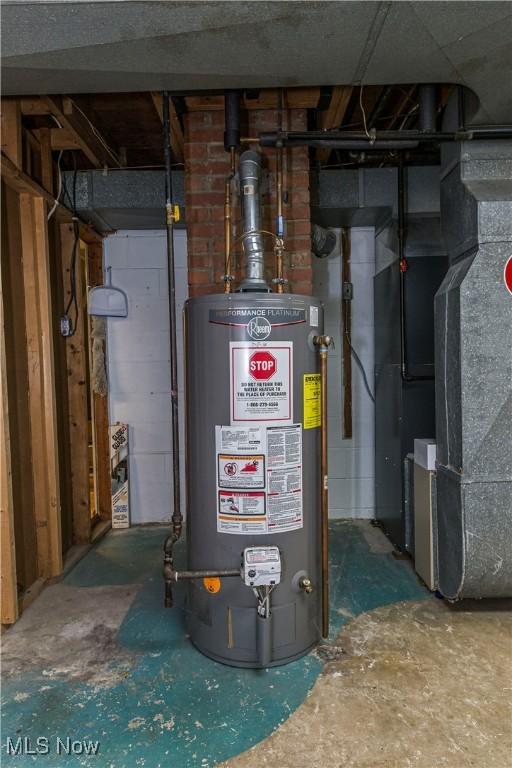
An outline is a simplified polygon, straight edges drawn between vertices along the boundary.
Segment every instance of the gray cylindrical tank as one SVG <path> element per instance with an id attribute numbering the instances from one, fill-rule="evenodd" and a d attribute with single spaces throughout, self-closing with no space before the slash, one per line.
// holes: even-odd
<path id="1" fill-rule="evenodd" d="M 321 596 L 319 542 L 319 430 L 317 414 L 318 402 L 316 391 L 318 362 L 312 338 L 323 331 L 323 312 L 320 302 L 314 298 L 290 294 L 242 293 L 196 297 L 187 302 L 185 312 L 187 456 L 187 525 L 188 569 L 239 569 L 245 547 L 277 545 L 282 563 L 281 583 L 272 591 L 270 620 L 260 620 L 254 591 L 239 577 L 221 578 L 219 591 L 210 592 L 200 579 L 188 585 L 187 622 L 192 643 L 207 656 L 233 666 L 256 667 L 283 664 L 304 654 L 319 640 L 321 631 Z M 219 437 L 219 426 L 241 426 L 235 434 L 242 434 L 249 424 L 268 440 L 261 489 L 257 475 L 239 480 L 228 477 L 234 466 L 242 467 L 259 462 L 223 447 L 226 431 Z M 277 469 L 270 475 L 276 445 L 284 437 L 292 444 L 302 437 L 302 467 L 295 472 Z M 302 576 L 310 579 L 314 587 L 309 595 L 299 585 Z M 248 373 L 248 366 L 255 370 L 255 381 Z M 277 369 L 277 374 L 269 376 L 268 367 Z M 216 582 L 210 588 L 219 589 Z"/>

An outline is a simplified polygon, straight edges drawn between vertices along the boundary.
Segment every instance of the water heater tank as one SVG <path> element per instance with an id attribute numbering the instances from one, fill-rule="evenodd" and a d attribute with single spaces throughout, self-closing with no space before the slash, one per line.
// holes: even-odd
<path id="1" fill-rule="evenodd" d="M 259 667 L 283 664 L 305 654 L 321 637 L 319 441 L 320 437 L 320 378 L 314 337 L 323 333 L 323 311 L 318 299 L 298 295 L 248 292 L 196 297 L 187 302 L 185 311 L 187 502 L 188 567 L 193 570 L 240 570 L 240 577 L 190 580 L 186 611 L 190 639 L 201 652 L 223 663 L 243 667 Z"/>

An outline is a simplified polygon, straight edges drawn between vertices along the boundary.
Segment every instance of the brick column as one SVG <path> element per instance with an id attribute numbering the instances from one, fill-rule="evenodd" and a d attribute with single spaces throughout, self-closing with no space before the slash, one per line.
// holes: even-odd
<path id="1" fill-rule="evenodd" d="M 223 291 L 224 257 L 224 183 L 229 170 L 229 156 L 223 148 L 224 110 L 188 111 L 185 121 L 185 202 L 188 234 L 189 292 L 191 296 Z M 283 187 L 285 198 L 283 209 L 286 222 L 285 243 L 285 276 L 289 281 L 286 292 L 312 294 L 312 284 L 310 237 L 309 176 L 308 152 L 306 148 L 285 149 Z M 263 228 L 275 232 L 276 202 L 276 150 L 263 149 L 263 175 L 262 214 Z M 245 113 L 246 121 L 242 133 L 250 136 L 277 129 L 277 112 L 273 110 L 249 110 Z M 289 130 L 304 130 L 306 126 L 306 109 L 294 109 L 285 111 L 283 123 Z M 233 241 L 241 234 L 239 197 L 233 184 Z M 237 284 L 240 280 L 243 255 L 241 245 L 238 241 L 232 249 L 232 262 Z M 273 242 L 269 237 L 266 241 L 266 270 L 269 286 L 274 273 Z M 242 151 L 249 148 L 258 149 L 257 145 L 244 145 Z"/>

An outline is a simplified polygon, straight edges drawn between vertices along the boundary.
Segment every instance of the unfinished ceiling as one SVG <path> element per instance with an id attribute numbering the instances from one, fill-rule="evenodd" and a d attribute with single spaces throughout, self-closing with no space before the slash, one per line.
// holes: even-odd
<path id="1" fill-rule="evenodd" d="M 5 95 L 64 93 L 87 93 L 170 90 L 183 92 L 193 90 L 307 85 L 413 83 L 430 82 L 461 83 L 472 89 L 481 101 L 473 123 L 503 123 L 512 121 L 512 6 L 510 2 L 84 2 L 18 2 L 2 3 L 2 44 L 3 90 Z"/>

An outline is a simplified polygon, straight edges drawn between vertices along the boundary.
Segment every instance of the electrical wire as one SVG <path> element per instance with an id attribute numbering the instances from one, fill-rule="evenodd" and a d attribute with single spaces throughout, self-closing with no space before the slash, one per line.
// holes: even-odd
<path id="1" fill-rule="evenodd" d="M 371 139 L 370 133 L 368 132 L 366 114 L 363 104 L 363 89 L 364 87 L 361 83 L 359 93 L 359 100 L 360 108 L 362 113 L 364 129 L 367 138 Z"/>
<path id="2" fill-rule="evenodd" d="M 61 161 L 63 153 L 63 150 L 60 150 L 57 161 L 58 179 L 58 192 L 56 198 L 54 199 L 54 203 L 47 216 L 47 221 L 49 221 L 52 217 L 59 204 L 59 202 L 62 192 L 62 176 Z"/>
<path id="3" fill-rule="evenodd" d="M 70 328 L 70 332 L 65 336 L 70 337 L 75 335 L 78 326 L 79 310 L 77 294 L 76 275 L 77 263 L 79 251 L 79 240 L 80 236 L 79 223 L 77 212 L 76 197 L 77 168 L 75 155 L 73 152 L 73 162 L 74 166 L 72 190 L 72 196 L 71 198 L 64 181 L 64 190 L 70 202 L 72 210 L 72 219 L 74 238 L 70 263 L 70 296 L 64 312 L 64 316 L 69 318 Z M 68 315 L 72 307 L 74 307 L 74 321 L 72 322 Z"/>
<path id="4" fill-rule="evenodd" d="M 58 175 L 58 191 L 57 196 L 54 200 L 54 203 L 47 216 L 47 221 L 49 221 L 52 217 L 59 204 L 60 197 L 62 192 L 62 176 L 61 161 L 63 153 L 63 150 L 60 150 L 58 157 L 57 163 Z M 57 119 L 55 115 L 52 114 L 50 115 L 58 127 L 62 128 L 61 122 Z"/>
<path id="5" fill-rule="evenodd" d="M 94 125 L 86 114 L 75 101 L 71 99 L 73 106 L 77 109 L 87 122 L 96 137 L 101 144 L 118 166 L 121 166 L 122 164 L 119 158 L 115 152 L 106 142 L 99 131 Z"/>
<path id="6" fill-rule="evenodd" d="M 365 369 L 357 353 L 352 344 L 350 333 L 349 333 L 347 324 L 348 320 L 348 300 L 345 304 L 345 336 L 353 358 L 361 373 L 366 391 L 373 403 L 375 403 L 375 398 L 370 388 Z"/>

